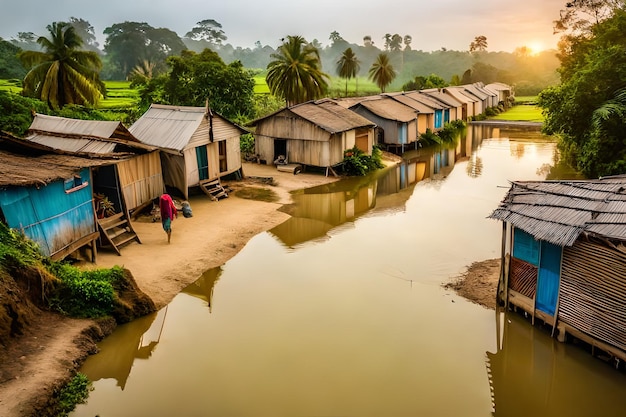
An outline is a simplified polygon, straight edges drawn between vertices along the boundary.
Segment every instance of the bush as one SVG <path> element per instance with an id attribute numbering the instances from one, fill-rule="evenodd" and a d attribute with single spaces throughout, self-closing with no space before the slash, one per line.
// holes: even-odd
<path id="1" fill-rule="evenodd" d="M 355 146 L 352 148 L 344 152 L 344 159 L 342 165 L 344 173 L 350 176 L 363 176 L 370 172 L 383 167 L 382 160 L 382 152 L 378 147 L 374 146 L 371 157 Z"/>
<path id="2" fill-rule="evenodd" d="M 75 408 L 77 404 L 81 404 L 85 402 L 88 397 L 91 387 L 91 383 L 85 374 L 77 373 L 71 381 L 63 388 L 61 390 L 58 396 L 57 416 L 62 417 L 68 416 Z"/>
<path id="3" fill-rule="evenodd" d="M 108 269 L 103 269 L 83 271 L 66 263 L 54 262 L 49 267 L 50 272 L 59 278 L 60 284 L 51 295 L 50 307 L 71 317 L 95 318 L 110 315 L 114 309 L 115 292 L 112 284 L 123 276 L 123 269 L 118 266 Z"/>

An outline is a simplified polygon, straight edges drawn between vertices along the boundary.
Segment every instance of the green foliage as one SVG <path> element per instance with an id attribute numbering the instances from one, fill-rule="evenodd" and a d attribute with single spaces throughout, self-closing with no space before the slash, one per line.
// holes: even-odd
<path id="1" fill-rule="evenodd" d="M 352 176 L 363 176 L 377 169 L 383 168 L 382 159 L 382 152 L 378 147 L 374 147 L 371 156 L 366 154 L 356 146 L 344 152 L 344 159 L 342 165 L 343 172 L 347 175 Z"/>
<path id="2" fill-rule="evenodd" d="M 0 268 L 11 271 L 33 265 L 42 261 L 43 257 L 37 244 L 24 236 L 22 233 L 14 229 L 10 229 L 4 222 L 0 222 Z"/>
<path id="3" fill-rule="evenodd" d="M 430 129 L 427 129 L 425 133 L 421 134 L 419 139 L 420 143 L 423 147 L 438 145 L 455 142 L 466 126 L 465 122 L 461 120 L 455 120 L 445 124 L 441 130 L 434 132 Z"/>
<path id="4" fill-rule="evenodd" d="M 89 395 L 92 386 L 91 382 L 87 377 L 87 376 L 81 373 L 77 373 L 67 385 L 61 389 L 58 395 L 58 402 L 56 411 L 57 413 L 57 417 L 66 417 L 75 409 L 76 405 L 85 403 Z"/>
<path id="5" fill-rule="evenodd" d="M 255 154 L 255 145 L 254 136 L 248 133 L 240 136 L 240 148 L 242 156 L 245 159 L 249 158 Z"/>
<path id="6" fill-rule="evenodd" d="M 624 173 L 626 157 L 626 120 L 622 117 L 614 116 L 601 123 L 594 121 L 594 113 L 598 117 L 604 111 L 616 105 L 619 107 L 624 105 L 618 98 L 626 77 L 626 39 L 623 35 L 626 25 L 626 11 L 617 9 L 611 17 L 594 25 L 589 36 L 568 36 L 562 44 L 560 73 L 563 81 L 559 86 L 546 89 L 540 93 L 538 103 L 545 113 L 544 133 L 560 136 L 559 147 L 564 159 L 588 178 Z M 616 116 L 620 112 L 610 112 Z"/>
<path id="7" fill-rule="evenodd" d="M 8 79 L 15 78 L 21 79 L 26 75 L 26 71 L 17 57 L 17 53 L 21 52 L 21 48 L 11 43 L 0 38 L 0 78 Z"/>
<path id="8" fill-rule="evenodd" d="M 329 76 L 321 70 L 321 62 L 318 49 L 313 44 L 309 43 L 301 36 L 287 36 L 287 38 L 274 54 L 271 54 L 272 61 L 268 65 L 268 70 L 266 80 L 272 94 L 285 99 L 287 105 L 292 105 L 323 97 L 328 89 L 328 82 Z"/>
<path id="9" fill-rule="evenodd" d="M 383 94 L 387 86 L 389 86 L 396 77 L 397 73 L 393 66 L 387 53 L 382 53 L 378 55 L 376 61 L 372 65 L 369 70 L 369 78 L 377 84 Z"/>
<path id="10" fill-rule="evenodd" d="M 39 100 L 24 97 L 18 94 L 4 91 L 0 91 L 0 130 L 12 133 L 17 136 L 22 136 L 28 129 L 32 121 L 31 111 L 33 110 L 37 112 L 46 114 L 50 111 L 47 104 Z"/>
<path id="11" fill-rule="evenodd" d="M 93 105 L 97 103 L 100 98 L 106 94 L 106 88 L 99 78 L 99 72 L 102 67 L 101 61 L 97 52 L 82 50 L 83 41 L 77 34 L 75 28 L 66 22 L 55 22 L 47 26 L 51 38 L 39 37 L 37 41 L 44 51 L 23 51 L 17 56 L 28 70 L 23 82 L 23 95 L 30 97 L 37 98 L 48 103 L 51 108 L 58 109 L 68 104 Z"/>
<path id="12" fill-rule="evenodd" d="M 414 91 L 426 89 L 447 87 L 448 83 L 441 77 L 434 74 L 432 74 L 427 77 L 421 76 L 417 76 L 411 81 L 403 85 L 402 88 L 403 91 Z"/>
<path id="13" fill-rule="evenodd" d="M 238 116 L 251 117 L 254 111 L 253 98 L 254 83 L 251 72 L 247 70 L 237 61 L 226 65 L 217 54 L 206 48 L 201 54 L 190 51 L 183 51 L 180 56 L 172 56 L 167 59 L 169 71 L 159 76 L 139 81 L 131 85 L 138 88 L 141 99 L 141 105 L 146 107 L 153 103 L 158 103 L 189 106 L 205 106 L 207 100 L 214 111 L 229 119 L 233 119 Z"/>
<path id="14" fill-rule="evenodd" d="M 123 277 L 123 268 L 116 266 L 110 269 L 82 270 L 69 264 L 60 262 L 52 262 L 48 268 L 51 273 L 59 278 L 60 283 L 51 295 L 50 304 L 52 308 L 73 317 L 79 317 L 94 318 L 109 315 L 113 311 L 115 296 L 113 283 Z"/>

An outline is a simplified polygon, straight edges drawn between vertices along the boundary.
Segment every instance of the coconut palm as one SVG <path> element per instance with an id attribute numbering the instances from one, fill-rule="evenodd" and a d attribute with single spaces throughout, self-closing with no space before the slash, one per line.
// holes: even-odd
<path id="1" fill-rule="evenodd" d="M 266 81 L 272 94 L 285 99 L 287 106 L 323 97 L 328 87 L 329 76 L 321 71 L 321 62 L 318 49 L 309 43 L 302 36 L 288 36 L 276 53 L 271 54 L 272 61 L 267 66 L 268 70 Z"/>
<path id="2" fill-rule="evenodd" d="M 394 80 L 397 74 L 390 62 L 389 57 L 387 53 L 380 53 L 372 65 L 369 70 L 369 78 L 376 83 L 383 93 L 385 92 L 385 88 Z"/>
<path id="3" fill-rule="evenodd" d="M 96 52 L 78 49 L 82 46 L 83 41 L 76 33 L 75 28 L 66 22 L 55 22 L 46 27 L 50 34 L 50 39 L 42 36 L 37 39 L 37 43 L 41 46 L 42 51 L 23 51 L 18 55 L 24 66 L 29 70 L 23 81 L 23 94 L 29 96 L 37 98 L 48 103 L 51 108 L 58 109 L 67 104 L 94 105 L 107 93 L 104 83 L 99 80 L 99 72 L 102 66 L 101 60 Z"/>
<path id="4" fill-rule="evenodd" d="M 356 78 L 358 73 L 360 69 L 360 61 L 359 61 L 351 48 L 347 48 L 337 62 L 337 73 L 340 78 L 346 78 L 346 97 L 347 95 L 347 88 L 348 80 L 352 78 Z"/>

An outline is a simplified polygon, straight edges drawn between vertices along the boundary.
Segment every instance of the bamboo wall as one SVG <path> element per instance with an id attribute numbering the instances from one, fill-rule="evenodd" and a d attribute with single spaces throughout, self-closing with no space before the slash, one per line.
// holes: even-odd
<path id="1" fill-rule="evenodd" d="M 165 191 L 161 166 L 161 162 L 159 152 L 153 152 L 146 154 L 137 156 L 125 161 L 120 162 L 117 166 L 120 184 L 127 209 L 131 211 L 140 206 L 160 196 Z"/>
<path id="2" fill-rule="evenodd" d="M 563 261 L 561 283 L 559 296 L 558 319 L 571 326 L 597 339 L 615 346 L 626 352 L 626 253 L 598 242 L 585 241 L 580 239 L 571 247 L 566 247 L 563 253 Z"/>

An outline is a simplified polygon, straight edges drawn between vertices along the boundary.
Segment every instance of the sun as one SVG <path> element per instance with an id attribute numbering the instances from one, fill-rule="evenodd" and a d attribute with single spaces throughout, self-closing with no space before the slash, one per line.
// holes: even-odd
<path id="1" fill-rule="evenodd" d="M 531 42 L 530 42 L 526 45 L 529 50 L 529 54 L 535 56 L 533 55 L 537 55 L 546 49 L 543 43 L 539 41 L 533 41 Z"/>

